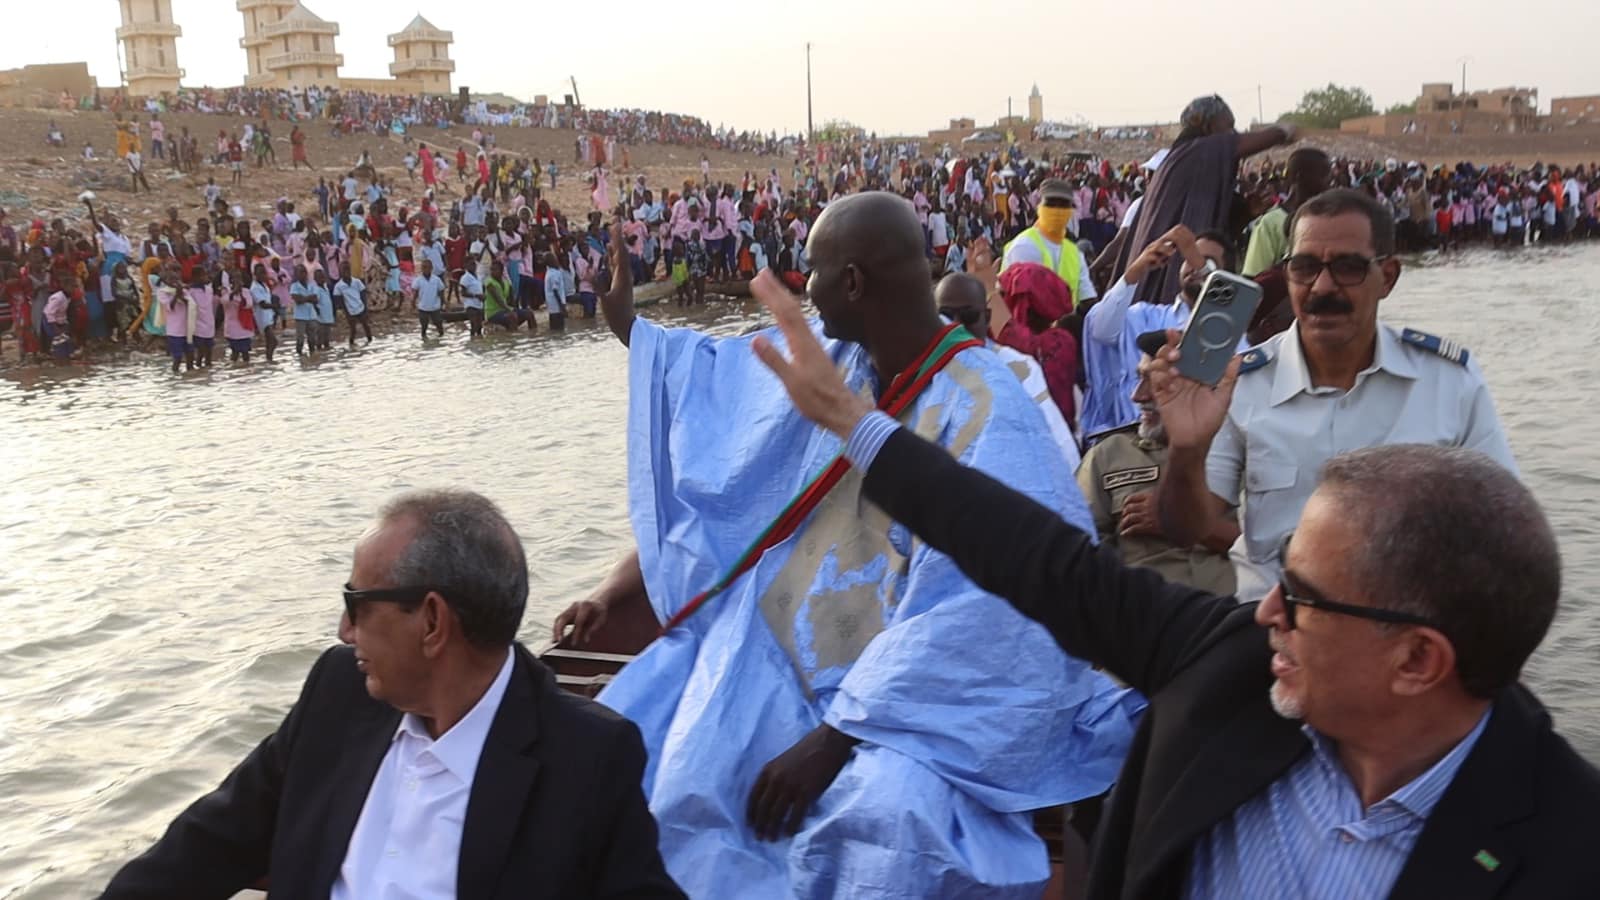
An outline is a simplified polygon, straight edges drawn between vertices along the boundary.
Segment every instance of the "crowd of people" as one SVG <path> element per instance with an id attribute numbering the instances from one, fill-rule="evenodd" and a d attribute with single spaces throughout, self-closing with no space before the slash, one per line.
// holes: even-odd
<path id="1" fill-rule="evenodd" d="M 1405 245 L 1458 240 L 1454 219 L 1427 233 L 1393 197 L 1415 185 L 1448 206 L 1547 194 L 1566 198 L 1541 242 L 1593 233 L 1593 170 L 1358 163 L 1299 146 L 1280 164 L 1250 158 L 1299 138 L 1287 124 L 1238 133 L 1229 107 L 1214 95 L 1190 103 L 1172 147 L 1141 165 L 1003 154 L 926 157 L 875 141 L 823 148 L 789 173 L 606 193 L 600 176 L 587 224 L 569 222 L 528 187 L 507 196 L 479 178 L 445 211 L 431 194 L 393 213 L 353 182 L 319 194 L 329 235 L 283 204 L 271 222 L 237 224 L 220 292 L 288 272 L 315 351 L 328 345 L 329 298 L 363 297 L 365 261 L 409 242 L 412 294 L 424 336 L 454 298 L 475 333 L 486 319 L 515 330 L 542 286 L 565 302 L 568 268 L 630 355 L 627 484 L 636 549 L 553 624 L 553 638 L 584 648 L 630 614 L 659 636 L 613 678 L 596 703 L 561 695 L 541 663 L 515 641 L 530 589 L 521 539 L 490 500 L 463 490 L 407 493 L 386 506 L 355 548 L 336 648 L 322 655 L 284 724 L 109 884 L 112 900 L 268 886 L 274 892 L 366 897 L 400 886 L 429 896 L 1038 898 L 1052 875 L 1032 815 L 1071 803 L 1071 827 L 1093 845 L 1078 895 L 1133 898 L 1586 897 L 1599 870 L 1589 849 L 1600 829 L 1600 773 L 1569 746 L 1519 676 L 1556 616 L 1562 564 L 1550 523 L 1523 484 L 1477 359 L 1451 339 L 1390 325 L 1378 310 L 1400 281 Z M 634 283 L 686 271 L 688 280 L 745 275 L 777 325 L 724 339 L 637 316 Z M 194 335 L 193 293 L 218 284 L 193 244 L 174 252 L 159 224 L 136 252 L 108 216 L 94 223 L 114 284 L 139 252 L 169 324 Z M 1180 340 L 1210 282 L 1250 276 L 1264 300 L 1215 385 L 1186 376 Z M 30 280 L 96 243 L 40 228 L 25 241 Z M 84 286 L 71 264 L 44 306 L 48 325 Z"/>
<path id="2" fill-rule="evenodd" d="M 566 103 L 508 105 L 436 95 L 386 94 L 313 85 L 305 90 L 272 88 L 182 88 L 178 92 L 132 101 L 119 92 L 76 105 L 86 109 L 108 109 L 120 119 L 180 112 L 190 112 L 248 119 L 263 123 L 326 123 L 329 135 L 409 135 L 412 128 L 422 126 L 443 129 L 462 123 L 490 127 L 528 127 L 587 131 L 635 144 L 649 142 L 774 156 L 793 150 L 802 139 L 712 125 L 701 118 L 683 114 L 636 109 L 590 109 Z"/>
<path id="3" fill-rule="evenodd" d="M 169 337 L 163 283 L 183 301 L 206 279 L 201 299 L 234 342 L 263 343 L 271 361 L 280 329 L 295 327 L 300 351 L 328 350 L 327 335 L 301 336 L 301 320 L 325 328 L 346 315 L 352 341 L 374 311 L 414 308 L 438 334 L 446 321 L 462 320 L 476 337 L 484 326 L 536 329 L 535 310 L 545 308 L 551 329 L 562 329 L 569 301 L 590 318 L 611 275 L 606 221 L 620 219 L 633 281 L 672 280 L 678 304 L 703 303 L 709 286 L 750 280 L 768 268 L 798 291 L 810 272 L 807 235 L 822 209 L 853 192 L 890 191 L 907 198 L 917 213 L 932 274 L 960 273 L 984 250 L 1010 264 L 1044 264 L 1068 286 L 1065 299 L 1025 290 L 1031 309 L 1012 326 L 1007 342 L 1039 357 L 1066 421 L 1083 437 L 1126 424 L 1132 415 L 1126 366 L 1116 384 L 1102 383 L 1102 348 L 1114 339 L 1126 303 L 1091 312 L 1117 266 L 1126 271 L 1140 259 L 1130 248 L 1161 236 L 1148 223 L 1135 234 L 1140 207 L 1169 160 L 1169 151 L 1122 165 L 1078 154 L 1030 156 L 1019 146 L 975 154 L 874 139 L 826 143 L 737 182 L 713 181 L 704 156 L 701 179 L 651 187 L 642 173 L 629 177 L 628 144 L 682 125 L 678 117 L 639 113 L 592 113 L 574 142 L 574 164 L 590 191 L 591 209 L 570 218 L 545 200 L 543 185 L 557 185 L 558 161 L 518 158 L 496 149 L 493 132 L 474 128 L 472 152 L 419 142 L 406 150 L 404 185 L 378 171 L 364 150 L 344 178 L 313 186 L 314 215 L 283 197 L 272 217 L 255 223 L 226 201 L 213 175 L 204 190 L 205 219 L 150 222 L 137 243 L 117 230 L 77 229 L 62 220 L 18 230 L 0 222 L 0 283 L 22 358 L 79 355 L 99 341 Z M 1400 251 L 1445 250 L 1474 243 L 1505 247 L 1589 238 L 1600 232 L 1592 167 L 1482 165 L 1464 162 L 1448 167 L 1384 160 L 1333 159 L 1313 152 L 1308 179 L 1298 154 L 1278 163 L 1241 162 L 1227 183 L 1211 168 L 1214 253 L 1268 288 L 1252 338 L 1262 341 L 1288 325 L 1283 261 L 1288 219 L 1300 201 L 1332 186 L 1360 190 L 1391 211 Z M 119 123 L 116 147 L 141 185 L 146 136 L 151 156 L 193 173 L 204 163 L 227 170 L 229 188 L 239 186 L 246 168 L 277 163 L 268 118 L 219 132 L 203 163 L 197 137 L 152 115 Z M 274 92 L 242 91 L 192 95 L 255 113 Z M 1162 285 L 1145 284 L 1132 309 L 1139 320 L 1156 296 L 1174 293 L 1183 275 L 1171 266 Z M 316 290 L 320 277 L 342 302 L 295 306 L 292 285 Z M 226 321 L 229 297 L 264 291 L 270 299 L 246 306 L 234 326 Z M 209 337 L 184 334 L 186 349 L 175 365 L 205 367 L 212 354 L 187 344 Z M 293 165 L 311 167 L 297 121 L 288 126 Z M 1122 334 L 1115 357 L 1131 357 L 1131 337 Z M 444 284 L 437 298 L 423 267 Z"/>

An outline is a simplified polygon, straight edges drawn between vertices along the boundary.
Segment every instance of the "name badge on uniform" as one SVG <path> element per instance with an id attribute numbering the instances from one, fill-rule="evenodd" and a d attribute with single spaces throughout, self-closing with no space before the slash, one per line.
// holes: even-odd
<path id="1" fill-rule="evenodd" d="M 1154 466 L 1132 469 L 1108 473 L 1103 476 L 1103 489 L 1109 491 L 1130 485 L 1153 482 L 1159 479 L 1159 466 Z"/>

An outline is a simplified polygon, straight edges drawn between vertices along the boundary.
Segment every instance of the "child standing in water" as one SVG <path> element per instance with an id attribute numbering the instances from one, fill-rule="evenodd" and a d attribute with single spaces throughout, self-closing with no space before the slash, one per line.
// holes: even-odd
<path id="1" fill-rule="evenodd" d="M 181 282 L 180 273 L 176 264 L 170 264 L 161 272 L 161 283 L 155 289 L 156 299 L 165 317 L 165 335 L 168 352 L 172 360 L 171 368 L 172 374 L 178 374 L 180 363 L 188 370 L 194 370 L 194 347 L 189 337 L 190 303 L 186 291 Z"/>
<path id="2" fill-rule="evenodd" d="M 693 230 L 685 249 L 692 304 L 699 305 L 704 303 L 705 284 L 709 266 L 709 258 L 699 230 Z"/>
<path id="3" fill-rule="evenodd" d="M 223 302 L 224 318 L 224 336 L 228 344 L 230 362 L 241 362 L 248 365 L 254 331 L 253 297 L 241 279 L 236 277 L 233 282 L 227 285 Z"/>
<path id="4" fill-rule="evenodd" d="M 207 276 L 203 267 L 196 267 L 191 278 L 191 285 L 188 292 L 191 303 L 193 323 L 191 334 L 196 368 L 210 368 L 213 359 L 218 307 L 218 290 Z"/>
<path id="5" fill-rule="evenodd" d="M 276 327 L 277 321 L 283 310 L 282 304 L 272 292 L 266 267 L 258 263 L 254 268 L 249 284 L 249 291 L 256 327 L 263 339 L 265 358 L 268 363 L 272 363 L 277 343 Z"/>

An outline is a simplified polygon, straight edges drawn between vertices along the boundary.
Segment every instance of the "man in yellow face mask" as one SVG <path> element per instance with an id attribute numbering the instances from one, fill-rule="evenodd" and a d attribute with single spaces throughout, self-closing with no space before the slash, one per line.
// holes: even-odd
<path id="1" fill-rule="evenodd" d="M 1075 305 L 1079 307 L 1098 296 L 1089 274 L 1089 265 L 1075 243 L 1075 236 L 1068 230 L 1075 210 L 1071 184 L 1061 179 L 1046 179 L 1041 186 L 1041 201 L 1036 222 L 1005 246 L 1001 271 L 1015 264 L 1032 263 L 1040 264 L 1054 272 L 1066 283 Z"/>

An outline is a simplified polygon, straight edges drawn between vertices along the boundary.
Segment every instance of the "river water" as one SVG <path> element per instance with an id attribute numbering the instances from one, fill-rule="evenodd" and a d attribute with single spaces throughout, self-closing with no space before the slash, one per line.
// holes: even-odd
<path id="1" fill-rule="evenodd" d="M 279 722 L 317 654 L 334 640 L 352 545 L 384 498 L 402 489 L 427 485 L 473 487 L 500 503 L 525 539 L 533 594 L 522 636 L 538 644 L 558 611 L 585 592 L 629 543 L 624 491 L 625 350 L 600 326 L 559 336 L 501 338 L 470 347 L 460 334 L 426 348 L 408 331 L 317 364 L 286 363 L 172 379 L 154 362 L 84 370 L 14 370 L 0 375 L 0 559 L 0 605 L 8 622 L 0 647 L 0 898 L 88 897 Z M 1600 587 L 1600 463 L 1600 423 L 1579 391 L 1598 373 L 1593 350 L 1600 344 L 1600 246 L 1488 253 L 1413 261 L 1383 311 L 1386 321 L 1450 336 L 1469 346 L 1486 371 L 1523 472 L 1562 537 L 1566 582 L 1563 610 L 1527 674 L 1565 733 L 1589 759 L 1600 761 L 1600 703 L 1588 688 L 1600 680 L 1600 620 L 1592 598 Z M 749 304 L 662 317 L 732 335 L 759 319 Z"/>

